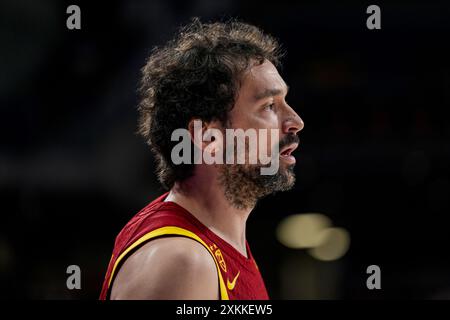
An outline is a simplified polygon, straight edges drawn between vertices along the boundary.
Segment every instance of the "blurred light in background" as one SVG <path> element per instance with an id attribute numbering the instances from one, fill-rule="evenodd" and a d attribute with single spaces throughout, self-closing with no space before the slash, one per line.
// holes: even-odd
<path id="1" fill-rule="evenodd" d="M 332 227 L 332 220 L 325 215 L 318 213 L 294 214 L 287 217 L 280 222 L 276 230 L 276 235 L 279 242 L 289 248 L 296 249 L 309 249 L 308 252 L 312 257 L 322 261 L 329 261 L 336 260 L 345 255 L 349 248 L 350 242 L 350 236 L 348 231 L 342 228 Z"/>
<path id="2" fill-rule="evenodd" d="M 319 235 L 320 241 L 320 245 L 319 245 L 308 250 L 308 253 L 315 258 L 319 260 L 325 261 L 329 261 L 336 260 L 340 258 L 345 255 L 349 248 L 350 242 L 350 235 L 345 229 L 341 228 L 328 228 L 321 231 Z"/>
<path id="3" fill-rule="evenodd" d="M 331 226 L 332 224 L 330 219 L 324 215 L 317 213 L 312 213 L 308 214 L 298 214 L 289 216 L 282 220 L 278 226 L 277 231 L 277 239 L 284 245 L 290 248 L 297 249 L 314 247 L 319 245 L 321 240 L 320 235 L 321 231 Z"/>

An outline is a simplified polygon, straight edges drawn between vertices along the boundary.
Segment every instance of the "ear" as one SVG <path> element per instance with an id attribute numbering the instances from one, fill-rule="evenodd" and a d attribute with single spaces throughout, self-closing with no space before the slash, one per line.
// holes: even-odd
<path id="1" fill-rule="evenodd" d="M 215 148 L 210 144 L 217 144 L 222 142 L 223 138 L 221 137 L 222 127 L 221 122 L 216 120 L 207 122 L 203 122 L 199 119 L 192 118 L 188 125 L 188 130 L 190 134 L 192 143 L 201 150 L 204 150 L 207 146 L 211 146 L 207 149 Z"/>

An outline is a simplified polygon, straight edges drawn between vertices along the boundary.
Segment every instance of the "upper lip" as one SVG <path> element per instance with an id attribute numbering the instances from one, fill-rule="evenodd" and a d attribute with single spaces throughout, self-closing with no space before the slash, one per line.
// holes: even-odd
<path id="1" fill-rule="evenodd" d="M 298 147 L 298 143 L 294 143 L 290 144 L 282 148 L 279 153 L 280 153 L 280 155 L 285 152 L 289 152 L 286 154 L 289 155 Z"/>

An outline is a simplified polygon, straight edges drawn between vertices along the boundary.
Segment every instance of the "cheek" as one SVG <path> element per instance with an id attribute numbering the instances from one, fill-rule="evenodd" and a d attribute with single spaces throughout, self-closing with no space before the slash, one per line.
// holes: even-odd
<path id="1" fill-rule="evenodd" d="M 258 138 L 258 143 L 257 148 L 259 154 L 261 147 L 265 148 L 265 150 L 261 150 L 265 155 L 270 156 L 272 155 L 272 150 L 274 145 L 279 143 L 280 131 L 280 124 L 278 120 L 278 116 L 273 113 L 262 116 L 255 117 L 247 123 L 247 128 L 252 128 L 256 129 L 257 134 Z M 265 131 L 261 131 L 260 129 L 266 129 Z"/>
<path id="2" fill-rule="evenodd" d="M 279 143 L 280 130 L 280 125 L 278 117 L 276 114 L 272 113 L 272 114 L 265 118 L 261 126 L 261 128 L 267 129 L 267 131 L 265 135 L 267 140 L 267 150 L 272 150 L 272 148 L 275 143 Z"/>
<path id="3" fill-rule="evenodd" d="M 260 152 L 260 148 L 264 155 L 271 156 L 274 145 L 279 143 L 280 131 L 280 124 L 278 115 L 273 112 L 260 112 L 262 113 L 246 114 L 230 113 L 230 119 L 232 122 L 232 127 L 235 129 L 239 128 L 244 130 L 251 129 L 256 130 L 257 140 L 257 144 L 256 148 L 258 155 Z M 264 137 L 265 142 L 260 139 L 260 138 Z M 259 129 L 266 129 L 265 132 Z"/>
<path id="4" fill-rule="evenodd" d="M 265 155 L 270 156 L 272 156 L 272 152 L 276 152 L 276 151 L 273 146 L 277 146 L 279 145 L 280 137 L 280 131 L 277 126 L 273 127 L 268 128 L 270 127 L 263 128 L 267 130 L 262 131 L 258 130 L 258 144 L 257 148 L 259 153 L 262 148 L 261 152 Z"/>
<path id="5" fill-rule="evenodd" d="M 278 115 L 276 113 L 272 112 L 264 112 L 261 114 L 253 116 L 255 117 L 250 117 L 248 120 L 248 126 L 257 129 L 275 129 L 279 128 L 280 124 Z"/>

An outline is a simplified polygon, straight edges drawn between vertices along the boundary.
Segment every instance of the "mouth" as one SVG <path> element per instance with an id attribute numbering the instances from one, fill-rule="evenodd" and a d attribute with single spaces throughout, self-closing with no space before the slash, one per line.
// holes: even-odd
<path id="1" fill-rule="evenodd" d="M 289 163 L 295 163 L 296 161 L 295 157 L 291 154 L 297 149 L 298 145 L 298 143 L 294 143 L 286 146 L 281 149 L 279 154 L 281 159 Z"/>

